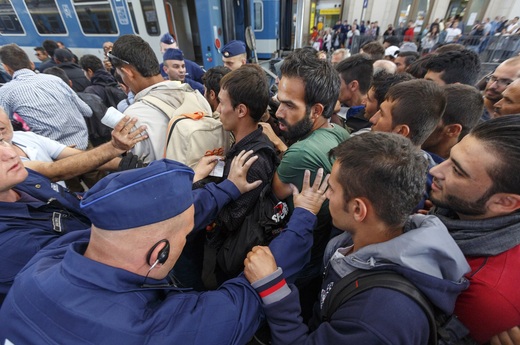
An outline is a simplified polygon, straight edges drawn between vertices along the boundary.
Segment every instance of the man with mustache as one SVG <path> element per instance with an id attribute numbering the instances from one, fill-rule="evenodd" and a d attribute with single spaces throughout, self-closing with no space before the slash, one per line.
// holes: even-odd
<path id="1" fill-rule="evenodd" d="M 285 59 L 281 67 L 282 76 L 279 84 L 278 99 L 280 103 L 276 116 L 278 118 L 283 135 L 293 143 L 284 154 L 273 179 L 273 190 L 279 199 L 287 199 L 291 212 L 293 208 L 291 194 L 291 183 L 300 189 L 305 170 L 311 170 L 311 182 L 321 166 L 327 174 L 331 172 L 333 162 L 329 157 L 329 151 L 340 143 L 349 138 L 348 132 L 339 126 L 329 123 L 329 119 L 333 112 L 340 88 L 339 76 L 329 62 L 317 59 L 315 53 L 310 49 L 303 48 L 295 51 Z M 301 301 L 307 301 L 308 305 L 303 307 L 304 318 L 310 316 L 313 302 L 318 295 L 320 285 L 323 254 L 330 235 L 331 227 L 331 220 L 326 201 L 318 214 L 318 224 L 314 231 L 314 240 L 310 262 L 301 273 L 296 283 L 302 293 Z"/>
<path id="2" fill-rule="evenodd" d="M 515 79 L 520 78 L 520 55 L 509 59 L 501 63 L 490 76 L 484 92 L 484 112 L 482 118 L 486 120 L 491 117 L 495 117 L 494 112 L 494 105 L 502 99 L 502 94 L 510 83 L 511 84 Z"/>
<path id="3" fill-rule="evenodd" d="M 517 79 L 510 84 L 504 91 L 500 100 L 494 104 L 493 118 L 500 117 L 500 116 L 516 114 L 520 114 L 520 81 Z"/>
<path id="4" fill-rule="evenodd" d="M 446 226 L 465 256 L 471 268 L 471 272 L 465 275 L 470 282 L 469 288 L 461 293 L 456 302 L 455 313 L 470 331 L 470 336 L 480 343 L 488 343 L 497 333 L 506 332 L 500 335 L 501 340 L 511 328 L 520 325 L 520 297 L 517 284 L 520 278 L 518 267 L 520 256 L 520 181 L 518 177 L 518 167 L 520 160 L 520 117 L 510 115 L 489 120 L 475 127 L 467 136 L 451 149 L 450 158 L 430 170 L 433 180 L 430 198 L 436 208 L 432 211 Z"/>

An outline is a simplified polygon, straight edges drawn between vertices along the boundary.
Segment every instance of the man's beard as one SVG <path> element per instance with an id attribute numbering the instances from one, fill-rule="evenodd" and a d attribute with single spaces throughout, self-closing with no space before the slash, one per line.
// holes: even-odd
<path id="1" fill-rule="evenodd" d="M 284 125 L 287 129 L 284 131 L 282 131 L 282 135 L 287 139 L 292 140 L 298 140 L 302 138 L 308 134 L 312 129 L 313 123 L 310 117 L 310 111 L 306 113 L 305 117 L 293 125 L 289 125 L 284 119 L 278 119 L 278 121 Z"/>
<path id="2" fill-rule="evenodd" d="M 486 213 L 486 204 L 490 197 L 496 193 L 493 187 L 490 187 L 481 197 L 475 201 L 466 201 L 461 199 L 456 196 L 452 195 L 447 195 L 445 201 L 438 200 L 433 197 L 429 197 L 435 206 L 452 210 L 458 214 L 470 216 L 478 216 L 482 215 Z"/>

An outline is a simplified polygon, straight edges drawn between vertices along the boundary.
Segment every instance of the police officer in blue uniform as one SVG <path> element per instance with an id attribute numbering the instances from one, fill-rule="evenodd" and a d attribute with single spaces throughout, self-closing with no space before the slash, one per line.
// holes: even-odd
<path id="1" fill-rule="evenodd" d="M 185 58 L 186 74 L 190 79 L 202 84 L 202 77 L 206 71 L 202 67 L 195 62 Z M 171 34 L 167 33 L 161 37 L 160 43 L 161 49 L 161 54 L 164 54 L 167 49 L 171 48 L 178 49 L 177 43 L 174 37 Z M 161 74 L 163 78 L 168 79 L 168 75 L 163 69 L 163 65 L 161 62 L 160 68 Z"/>
<path id="2" fill-rule="evenodd" d="M 90 221 L 79 207 L 80 197 L 64 188 L 57 183 L 53 183 L 45 176 L 33 170 L 25 168 L 18 153 L 12 145 L 8 143 L 12 130 L 8 128 L 0 137 L 0 215 L 0 305 L 9 289 L 16 275 L 38 251 L 56 241 L 65 234 L 90 227 Z M 141 127 L 131 132 L 136 120 L 125 122 L 130 118 L 124 118 L 114 129 L 112 142 L 90 151 L 69 156 L 56 163 L 33 161 L 27 162 L 35 169 L 53 176 L 74 176 L 82 172 L 87 168 L 94 168 L 109 160 L 117 154 L 123 153 L 145 138 L 136 136 L 145 129 Z"/>
<path id="3" fill-rule="evenodd" d="M 42 248 L 56 240 L 64 234 L 77 230 L 89 228 L 91 223 L 78 206 L 80 201 L 77 195 L 69 192 L 57 183 L 53 183 L 42 175 L 29 169 L 25 170 L 20 164 L 27 177 L 24 181 L 16 185 L 15 189 L 20 197 L 16 202 L 0 200 L 0 304 L 9 290 L 16 275 L 33 256 Z"/>
<path id="4" fill-rule="evenodd" d="M 246 46 L 244 42 L 236 40 L 232 40 L 225 45 L 222 50 L 222 59 L 226 67 L 233 71 L 237 69 L 241 66 L 247 63 L 247 57 Z"/>
<path id="5" fill-rule="evenodd" d="M 186 235 L 212 217 L 225 202 L 257 186 L 259 181 L 250 184 L 244 179 L 254 159 L 248 160 L 248 154 L 240 153 L 234 161 L 227 181 L 192 192 L 193 171 L 183 164 L 166 160 L 152 162 L 148 167 L 109 175 L 86 193 L 81 203 L 82 210 L 92 221 L 90 241 L 76 241 L 69 245 L 45 249 L 38 253 L 18 276 L 0 311 L 0 343 L 29 344 L 54 343 L 75 344 L 245 344 L 252 336 L 262 320 L 261 299 L 275 301 L 291 293 L 282 275 L 282 267 L 287 276 L 293 276 L 304 264 L 312 243 L 312 231 L 316 221 L 315 215 L 324 199 L 324 183 L 319 187 L 322 173 L 312 187 L 308 186 L 309 175 L 301 193 L 295 195 L 296 208 L 287 228 L 272 242 L 270 247 L 281 268 L 260 275 L 252 287 L 242 275 L 223 284 L 218 290 L 200 293 L 177 287 L 169 273 L 186 242 Z M 205 213 L 204 217 L 193 217 L 198 213 Z"/>
<path id="6" fill-rule="evenodd" d="M 187 66 L 185 62 L 184 56 L 182 51 L 178 49 L 168 48 L 163 55 L 163 65 L 162 69 L 168 76 L 169 80 L 175 81 L 176 80 L 185 83 L 189 84 L 194 90 L 199 90 L 200 94 L 204 94 L 204 86 L 200 83 L 192 79 L 186 74 L 187 70 Z"/>

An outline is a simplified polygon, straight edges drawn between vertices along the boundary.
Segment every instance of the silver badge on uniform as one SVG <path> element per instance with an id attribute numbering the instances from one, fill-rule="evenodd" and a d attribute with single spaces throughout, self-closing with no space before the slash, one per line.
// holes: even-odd
<path id="1" fill-rule="evenodd" d="M 62 222 L 61 217 L 62 219 L 62 214 L 58 212 L 53 212 L 52 218 L 52 222 L 53 230 L 56 232 L 60 233 L 63 231 L 62 226 Z"/>
<path id="2" fill-rule="evenodd" d="M 59 185 L 55 183 L 51 183 L 51 187 L 55 192 L 59 192 Z"/>

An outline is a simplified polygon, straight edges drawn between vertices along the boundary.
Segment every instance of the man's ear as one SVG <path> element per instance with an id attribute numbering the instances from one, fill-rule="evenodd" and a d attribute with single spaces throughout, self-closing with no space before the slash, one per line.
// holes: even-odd
<path id="1" fill-rule="evenodd" d="M 355 198 L 355 199 L 351 201 L 350 209 L 353 215 L 355 221 L 360 222 L 364 221 L 367 217 L 368 209 L 366 202 L 367 201 L 362 198 Z"/>
<path id="2" fill-rule="evenodd" d="M 511 193 L 498 193 L 491 196 L 488 202 L 488 209 L 496 215 L 506 215 L 514 212 L 520 208 L 520 195 Z"/>
<path id="3" fill-rule="evenodd" d="M 401 135 L 405 137 L 408 137 L 410 133 L 410 129 L 408 125 L 403 124 L 401 125 L 397 125 L 393 130 L 393 132 Z"/>
<path id="4" fill-rule="evenodd" d="M 354 81 L 351 81 L 348 85 L 352 92 L 353 91 L 357 91 L 359 88 L 359 82 L 356 80 L 352 80 Z"/>
<path id="5" fill-rule="evenodd" d="M 123 72 L 128 78 L 132 78 L 132 80 L 135 76 L 134 70 L 129 66 L 124 66 L 119 68 L 122 74 Z"/>
<path id="6" fill-rule="evenodd" d="M 322 115 L 324 110 L 324 106 L 320 103 L 315 103 L 311 108 L 311 112 L 310 114 L 311 118 L 315 120 L 317 118 Z"/>
<path id="7" fill-rule="evenodd" d="M 210 90 L 209 93 L 209 97 L 212 101 L 213 100 L 217 99 L 217 96 L 214 90 Z"/>
<path id="8" fill-rule="evenodd" d="M 238 116 L 239 118 L 243 118 L 243 117 L 247 116 L 248 110 L 247 106 L 246 105 L 241 103 L 242 104 L 238 104 L 236 109 L 238 110 Z"/>
<path id="9" fill-rule="evenodd" d="M 446 136 L 453 138 L 454 137 L 458 137 L 462 131 L 462 125 L 458 124 L 449 124 L 451 125 L 446 125 L 443 130 L 443 134 Z"/>

